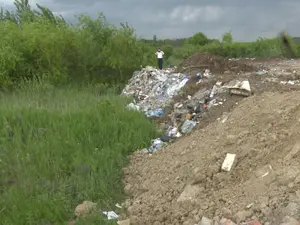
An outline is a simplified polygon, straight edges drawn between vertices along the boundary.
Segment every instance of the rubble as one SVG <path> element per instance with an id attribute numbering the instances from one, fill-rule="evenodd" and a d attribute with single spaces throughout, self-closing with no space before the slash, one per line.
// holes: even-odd
<path id="1" fill-rule="evenodd" d="M 186 71 L 189 80 L 184 89 L 185 93 L 172 99 L 166 111 L 163 107 L 164 115 L 157 120 L 167 132 L 155 142 L 162 148 L 178 137 L 183 136 L 176 143 L 149 157 L 139 153 L 133 153 L 124 181 L 126 186 L 131 185 L 132 202 L 129 214 L 138 222 L 132 224 L 198 224 L 205 223 L 217 225 L 223 224 L 242 225 L 260 225 L 299 224 L 299 214 L 300 179 L 298 154 L 299 118 L 298 110 L 300 87 L 297 82 L 300 78 L 300 60 L 298 60 L 298 68 L 284 64 L 285 68 L 275 60 L 271 62 L 269 68 L 263 69 L 267 63 L 260 59 L 247 60 L 252 64 L 260 64 L 252 67 L 247 73 L 234 74 L 229 71 L 233 64 L 243 67 L 246 59 L 232 60 L 231 66 L 224 66 L 224 75 L 218 72 L 218 67 L 223 62 L 227 63 L 225 59 L 214 61 L 214 57 L 198 56 L 202 59 L 197 62 L 185 62 Z M 183 125 L 192 125 L 196 123 L 199 128 L 196 132 L 186 133 L 182 131 Z M 244 86 L 245 95 L 234 93 L 230 89 L 241 90 Z M 229 163 L 224 163 L 227 153 L 233 154 Z M 209 78 L 203 76 L 207 68 L 210 72 Z M 198 64 L 201 68 L 190 69 L 192 65 Z M 293 219 L 282 221 L 286 215 Z M 275 82 L 266 83 L 267 78 Z M 286 85 L 282 85 L 279 81 L 286 81 Z M 193 125 L 191 131 L 197 130 Z M 179 67 L 177 72 L 184 71 Z M 246 98 L 254 93 L 253 97 Z M 238 68 L 234 71 L 242 71 Z M 194 87 L 194 91 L 189 90 Z"/>
<path id="2" fill-rule="evenodd" d="M 173 97 L 178 94 L 181 88 L 185 86 L 189 79 L 185 74 L 179 73 L 175 73 L 171 70 L 165 70 L 161 71 L 156 69 L 152 67 L 147 67 L 139 71 L 135 72 L 132 78 L 130 79 L 128 84 L 122 92 L 122 95 L 130 95 L 134 98 L 134 102 L 129 105 L 130 108 L 134 108 L 143 111 L 149 118 L 154 117 L 159 117 L 163 115 L 163 109 L 171 103 Z"/>
<path id="3" fill-rule="evenodd" d="M 251 91 L 250 84 L 248 80 L 246 80 L 240 81 L 238 80 L 233 82 L 236 82 L 232 85 L 228 86 L 225 86 L 231 91 L 228 93 L 232 94 L 245 96 L 247 97 L 251 95 Z"/>
<path id="4" fill-rule="evenodd" d="M 222 165 L 222 170 L 229 172 L 231 169 L 235 159 L 236 155 L 237 154 L 232 154 L 228 153 L 227 152 L 226 157 Z"/>
<path id="5" fill-rule="evenodd" d="M 182 134 L 189 134 L 197 125 L 203 116 L 208 114 L 212 107 L 222 105 L 226 99 L 217 99 L 219 94 L 227 93 L 242 95 L 246 97 L 251 95 L 250 84 L 248 80 L 241 81 L 235 80 L 225 86 L 223 81 L 218 81 L 211 85 L 205 85 L 205 88 L 201 88 L 193 94 L 186 97 L 181 97 L 174 99 L 174 97 L 179 95 L 182 89 L 188 82 L 192 78 L 182 73 L 175 73 L 175 69 L 159 70 L 149 66 L 139 71 L 135 72 L 133 76 L 122 92 L 122 95 L 131 96 L 133 100 L 126 108 L 144 112 L 148 118 L 164 118 L 168 128 L 164 130 L 165 136 L 152 140 L 152 144 L 148 150 L 143 149 L 142 151 L 152 153 L 164 147 L 166 143 L 170 142 L 174 139 L 182 136 Z M 209 69 L 204 69 L 203 73 L 199 72 L 195 74 L 197 84 L 201 83 L 204 78 L 208 83 L 214 76 Z M 164 110 L 173 106 L 171 112 Z M 227 120 L 222 119 L 223 123 Z"/>
<path id="6" fill-rule="evenodd" d="M 108 220 L 115 220 L 119 218 L 119 214 L 118 216 L 114 211 L 104 211 L 103 214 L 106 215 Z"/>

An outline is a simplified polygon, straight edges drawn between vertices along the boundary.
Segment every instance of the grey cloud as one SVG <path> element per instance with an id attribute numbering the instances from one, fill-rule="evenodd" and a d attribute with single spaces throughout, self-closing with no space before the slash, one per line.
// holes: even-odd
<path id="1" fill-rule="evenodd" d="M 68 20 L 74 20 L 74 14 L 86 13 L 95 17 L 99 11 L 104 13 L 108 20 L 117 25 L 121 22 L 127 22 L 136 29 L 138 35 L 150 38 L 155 34 L 160 38 L 165 38 L 188 37 L 199 31 L 203 32 L 211 38 L 220 38 L 224 32 L 231 31 L 235 40 L 244 41 L 253 40 L 259 37 L 271 37 L 277 35 L 280 31 L 285 30 L 294 36 L 300 36 L 300 31 L 294 28 L 299 27 L 300 15 L 300 7 L 299 0 L 266 0 L 262 1 L 256 0 L 249 1 L 231 0 L 224 1 L 216 0 L 155 0 L 87 0 L 83 1 L 73 0 L 30 0 L 33 2 L 37 2 L 52 9 L 54 12 L 62 14 Z M 10 0 L 0 0 L 0 3 L 8 3 Z"/>

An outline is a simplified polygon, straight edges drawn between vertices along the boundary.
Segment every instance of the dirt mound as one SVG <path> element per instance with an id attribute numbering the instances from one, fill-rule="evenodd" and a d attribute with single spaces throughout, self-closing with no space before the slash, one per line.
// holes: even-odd
<path id="1" fill-rule="evenodd" d="M 189 136 L 181 138 L 174 144 L 150 156 L 139 152 L 133 154 L 129 167 L 124 169 L 126 190 L 132 197 L 132 201 L 127 204 L 133 224 L 169 224 L 195 224 L 199 222 L 202 216 L 212 218 L 216 216 L 229 218 L 237 222 L 253 218 L 257 218 L 263 223 L 269 222 L 273 225 L 280 224 L 283 217 L 287 215 L 300 219 L 300 141 L 299 137 L 300 127 L 300 92 L 281 93 L 265 93 L 242 100 L 238 105 L 229 115 L 228 120 L 224 123 L 217 121 L 200 130 L 196 131 Z M 224 172 L 220 169 L 227 152 L 236 154 L 236 163 L 230 172 Z"/>
<path id="2" fill-rule="evenodd" d="M 254 66 L 244 62 L 240 61 L 232 60 L 228 59 L 218 56 L 212 55 L 208 53 L 201 53 L 197 52 L 183 61 L 183 62 L 179 67 L 179 71 L 184 71 L 189 70 L 200 69 L 198 70 L 208 69 L 213 72 L 223 73 L 227 71 L 238 73 L 243 72 L 251 72 L 256 70 L 257 68 Z"/>

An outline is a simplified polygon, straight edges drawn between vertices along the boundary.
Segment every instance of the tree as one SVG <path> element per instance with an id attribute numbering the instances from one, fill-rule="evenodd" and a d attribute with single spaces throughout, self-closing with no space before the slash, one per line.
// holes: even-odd
<path id="1" fill-rule="evenodd" d="M 201 32 L 199 32 L 197 33 L 191 37 L 192 38 L 187 39 L 187 43 L 189 44 L 196 45 L 201 45 L 199 46 L 207 45 L 209 42 L 209 40 L 206 35 Z"/>
<path id="2" fill-rule="evenodd" d="M 231 32 L 225 32 L 222 36 L 222 42 L 226 44 L 228 44 L 232 43 L 233 40 Z"/>
<path id="3" fill-rule="evenodd" d="M 157 36 L 155 34 L 153 37 L 153 45 L 156 46 L 157 42 Z"/>

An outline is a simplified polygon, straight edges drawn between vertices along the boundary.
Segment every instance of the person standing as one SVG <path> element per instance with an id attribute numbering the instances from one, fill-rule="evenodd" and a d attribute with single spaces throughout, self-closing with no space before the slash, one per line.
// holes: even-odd
<path id="1" fill-rule="evenodd" d="M 161 71 L 163 67 L 163 58 L 164 52 L 160 49 L 159 48 L 155 54 L 157 56 L 158 60 L 158 66 Z"/>

